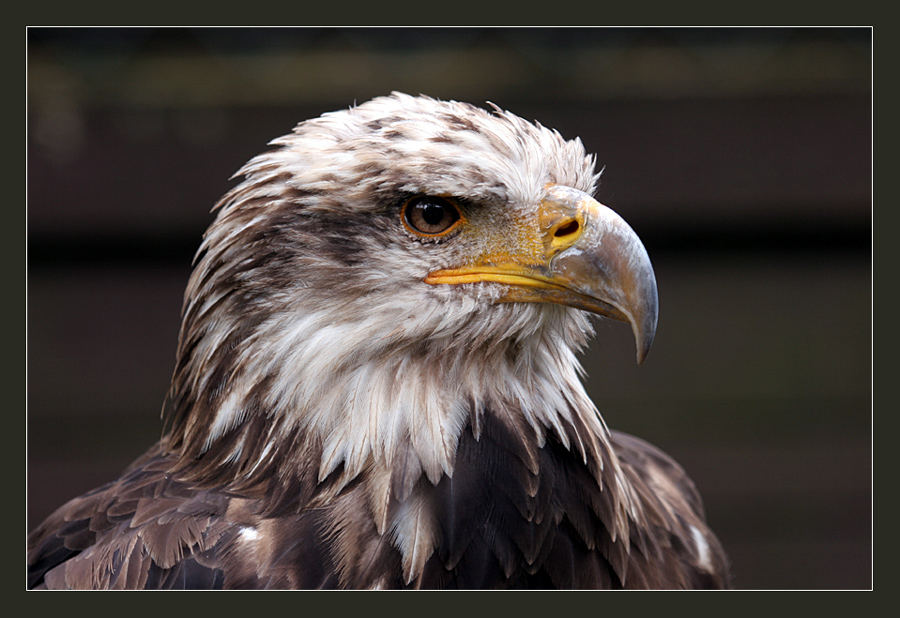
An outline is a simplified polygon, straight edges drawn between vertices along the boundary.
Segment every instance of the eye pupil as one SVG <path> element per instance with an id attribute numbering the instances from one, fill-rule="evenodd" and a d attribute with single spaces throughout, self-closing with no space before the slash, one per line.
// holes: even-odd
<path id="1" fill-rule="evenodd" d="M 427 196 L 412 199 L 403 206 L 403 213 L 408 229 L 421 235 L 432 236 L 440 235 L 452 229 L 461 216 L 458 208 L 453 202 L 443 198 Z"/>
<path id="2" fill-rule="evenodd" d="M 445 215 L 445 208 L 441 205 L 431 203 L 427 203 L 422 206 L 418 206 L 422 209 L 422 217 L 425 222 L 430 225 L 437 225 L 441 222 Z"/>

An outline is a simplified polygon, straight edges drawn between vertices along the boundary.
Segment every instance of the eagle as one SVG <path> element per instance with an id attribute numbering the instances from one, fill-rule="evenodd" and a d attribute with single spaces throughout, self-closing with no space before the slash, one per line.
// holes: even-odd
<path id="1" fill-rule="evenodd" d="M 582 142 L 496 107 L 395 93 L 301 122 L 239 170 L 235 186 L 214 206 L 215 218 L 203 237 L 185 293 L 174 371 L 165 401 L 163 438 L 113 481 L 64 504 L 28 535 L 27 586 L 34 589 L 622 589 L 722 588 L 730 585 L 728 559 L 706 521 L 699 492 L 678 463 L 646 441 L 608 429 L 584 388 L 578 354 L 594 334 L 594 319 L 619 320 L 631 325 L 639 363 L 649 351 L 656 330 L 658 301 L 654 271 L 642 242 L 621 216 L 592 198 L 600 176 Z"/>

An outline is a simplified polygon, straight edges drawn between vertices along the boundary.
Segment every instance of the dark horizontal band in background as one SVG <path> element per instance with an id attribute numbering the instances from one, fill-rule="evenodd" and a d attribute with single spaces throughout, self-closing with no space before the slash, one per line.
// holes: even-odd
<path id="1" fill-rule="evenodd" d="M 868 255 L 871 251 L 871 221 L 865 218 L 856 220 L 787 220 L 779 222 L 730 224 L 693 222 L 689 226 L 652 224 L 635 225 L 651 256 L 721 254 L 756 254 L 775 253 L 782 254 L 855 253 Z M 83 236 L 47 235 L 31 235 L 28 240 L 28 269 L 46 269 L 116 265 L 140 267 L 171 266 L 189 266 L 201 241 L 201 233 L 193 231 L 165 235 L 135 234 Z"/>

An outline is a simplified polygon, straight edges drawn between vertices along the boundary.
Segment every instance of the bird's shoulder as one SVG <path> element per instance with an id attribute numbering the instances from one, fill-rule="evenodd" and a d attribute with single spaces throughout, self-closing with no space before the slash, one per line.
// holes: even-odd
<path id="1" fill-rule="evenodd" d="M 650 534 L 672 550 L 666 554 L 677 558 L 677 566 L 684 574 L 690 587 L 730 587 L 730 566 L 721 543 L 708 525 L 702 499 L 695 484 L 683 467 L 670 456 L 649 442 L 623 432 L 611 431 L 610 436 L 612 445 L 625 478 L 642 511 L 645 524 L 641 531 Z"/>
<path id="2" fill-rule="evenodd" d="M 673 458 L 658 447 L 645 440 L 623 432 L 614 430 L 610 432 L 611 443 L 623 470 L 633 486 L 649 488 L 664 502 L 675 500 L 701 517 L 705 517 L 704 508 L 700 494 L 695 484 L 683 467 Z"/>
<path id="3" fill-rule="evenodd" d="M 28 588 L 101 589 L 196 589 L 282 587 L 319 587 L 328 577 L 327 573 L 307 573 L 307 581 L 295 581 L 298 574 L 278 572 L 273 544 L 284 535 L 281 529 L 289 525 L 293 534 L 291 543 L 279 543 L 279 553 L 292 556 L 301 550 L 310 553 L 302 563 L 311 564 L 322 563 L 315 543 L 303 542 L 316 534 L 310 517 L 276 518 L 277 525 L 262 530 L 262 500 L 219 488 L 204 488 L 177 476 L 171 459 L 156 446 L 126 469 L 118 479 L 73 499 L 59 508 L 28 536 Z"/>

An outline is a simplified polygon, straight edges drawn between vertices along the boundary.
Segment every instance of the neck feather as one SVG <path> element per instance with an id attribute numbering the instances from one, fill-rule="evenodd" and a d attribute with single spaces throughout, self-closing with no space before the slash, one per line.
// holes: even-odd
<path id="1" fill-rule="evenodd" d="M 477 437 L 483 411 L 508 411 L 529 435 L 522 437 L 542 446 L 548 431 L 587 462 L 608 448 L 608 432 L 579 379 L 580 368 L 574 350 L 588 334 L 586 319 L 570 326 L 573 310 L 555 306 L 496 305 L 464 334 L 439 311 L 407 321 L 397 319 L 390 301 L 383 312 L 370 304 L 365 311 L 341 311 L 342 315 L 368 316 L 352 324 L 336 320 L 333 311 L 280 312 L 262 320 L 210 320 L 195 334 L 196 342 L 182 341 L 182 348 L 189 351 L 173 381 L 173 407 L 169 443 L 185 460 L 205 462 L 204 469 L 221 468 L 246 481 L 271 472 L 273 466 L 295 468 L 315 456 L 317 482 L 338 470 L 347 482 L 368 466 L 417 468 L 433 483 L 452 472 L 460 432 L 470 423 Z M 281 469 L 279 475 L 290 476 L 290 469 Z"/>

